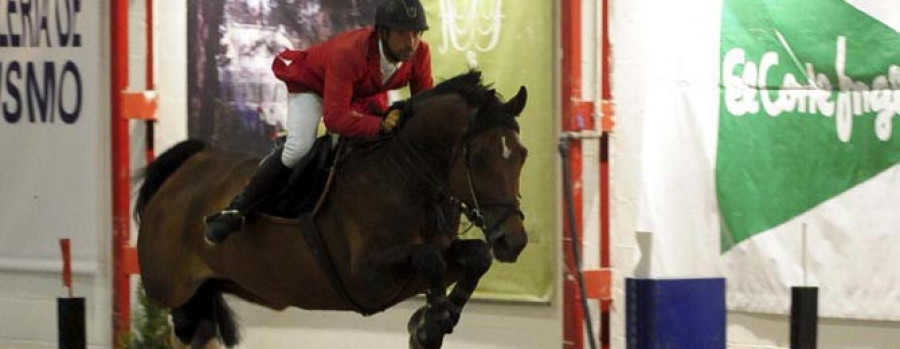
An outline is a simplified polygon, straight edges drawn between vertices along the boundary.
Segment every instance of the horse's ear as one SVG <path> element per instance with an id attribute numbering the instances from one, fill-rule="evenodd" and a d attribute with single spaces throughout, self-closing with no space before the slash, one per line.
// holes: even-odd
<path id="1" fill-rule="evenodd" d="M 521 86 L 515 97 L 514 97 L 504 104 L 504 109 L 512 115 L 516 116 L 520 115 L 524 108 L 527 100 L 527 89 L 523 86 Z"/>

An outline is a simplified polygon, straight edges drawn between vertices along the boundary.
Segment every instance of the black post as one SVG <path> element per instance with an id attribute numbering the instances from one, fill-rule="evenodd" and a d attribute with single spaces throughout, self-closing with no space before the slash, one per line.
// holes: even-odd
<path id="1" fill-rule="evenodd" d="M 791 349 L 815 349 L 817 345 L 817 308 L 818 302 L 817 295 L 818 287 L 792 287 L 790 341 L 790 345 Z"/>
<path id="2" fill-rule="evenodd" d="M 59 346 L 60 349 L 86 349 L 85 314 L 85 298 L 77 297 L 79 298 L 58 298 L 57 302 Z"/>

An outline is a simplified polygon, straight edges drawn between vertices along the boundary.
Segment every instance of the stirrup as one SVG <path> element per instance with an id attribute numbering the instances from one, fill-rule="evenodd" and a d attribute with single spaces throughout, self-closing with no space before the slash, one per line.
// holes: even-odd
<path id="1" fill-rule="evenodd" d="M 229 209 L 204 218 L 205 231 L 204 238 L 205 242 L 210 245 L 215 245 L 225 241 L 230 234 L 244 227 L 245 217 L 239 210 Z"/>

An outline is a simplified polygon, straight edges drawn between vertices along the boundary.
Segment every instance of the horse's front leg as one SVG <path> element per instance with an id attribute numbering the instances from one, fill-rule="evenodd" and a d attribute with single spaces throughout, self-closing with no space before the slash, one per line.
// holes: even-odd
<path id="1" fill-rule="evenodd" d="M 493 259 L 486 244 L 480 240 L 455 240 L 448 249 L 445 258 L 447 269 L 443 285 L 447 285 L 449 281 L 455 283 L 450 295 L 438 303 L 447 305 L 435 308 L 430 296 L 428 305 L 418 310 L 411 319 L 409 326 L 410 333 L 421 337 L 420 341 L 440 335 L 441 340 L 445 334 L 452 333 L 460 318 L 461 313 L 466 303 L 471 297 L 481 278 L 491 267 Z M 416 345 L 412 341 L 411 348 L 430 348 Z M 439 294 L 444 295 L 443 288 Z"/>
<path id="2" fill-rule="evenodd" d="M 426 306 L 420 309 L 412 316 L 408 325 L 408 329 L 411 336 L 410 343 L 410 348 L 423 349 L 440 348 L 445 335 L 451 333 L 454 325 L 451 314 L 451 309 L 446 292 L 445 280 L 447 271 L 447 263 L 436 246 L 426 245 L 431 248 L 424 248 L 418 252 L 413 260 L 413 267 L 419 271 L 426 281 L 427 288 L 426 293 Z"/>
<path id="3" fill-rule="evenodd" d="M 458 269 L 462 274 L 453 288 L 448 298 L 449 308 L 449 312 L 451 323 L 451 330 L 458 322 L 463 308 L 473 293 L 483 275 L 488 271 L 492 264 L 493 260 L 489 249 L 483 240 L 455 240 L 448 250 L 446 259 L 452 275 Z"/>
<path id="4" fill-rule="evenodd" d="M 426 283 L 426 295 L 427 305 L 416 312 L 409 321 L 410 347 L 430 349 L 441 347 L 444 335 L 452 331 L 453 322 L 451 318 L 450 307 L 446 293 L 444 281 L 446 277 L 447 265 L 438 246 L 426 244 L 414 244 L 386 250 L 375 255 L 370 258 L 368 267 L 374 269 L 372 275 L 385 275 L 411 269 L 423 277 Z M 370 281 L 370 287 L 378 287 L 378 280 L 386 280 L 391 278 L 377 278 Z"/>

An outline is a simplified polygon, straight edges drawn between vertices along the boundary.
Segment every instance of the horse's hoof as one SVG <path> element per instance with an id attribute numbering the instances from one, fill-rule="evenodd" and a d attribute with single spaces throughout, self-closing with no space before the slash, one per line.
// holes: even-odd
<path id="1" fill-rule="evenodd" d="M 416 311 L 411 317 L 408 323 L 407 329 L 409 334 L 413 334 L 417 330 L 429 325 L 432 332 L 437 329 L 446 334 L 452 333 L 452 331 L 459 319 L 459 315 L 448 311 L 439 313 L 429 312 L 429 306 L 423 306 Z"/>
<path id="2" fill-rule="evenodd" d="M 428 313 L 429 307 L 425 305 L 416 311 L 411 317 L 408 323 L 408 332 L 410 335 L 410 349 L 437 349 L 441 348 L 444 335 L 448 332 L 447 329 L 450 320 L 448 314 L 437 319 L 430 318 L 431 314 Z"/>
<path id="3" fill-rule="evenodd" d="M 421 307 L 412 315 L 408 323 L 408 333 L 413 337 L 420 326 L 424 323 L 425 319 L 425 312 L 428 307 Z"/>
<path id="4" fill-rule="evenodd" d="M 427 309 L 427 305 L 418 309 L 411 317 L 407 326 L 409 336 L 410 334 L 409 347 L 411 349 L 425 349 L 420 340 L 418 334 L 418 329 L 423 326 L 425 319 L 425 312 Z"/>
<path id="5" fill-rule="evenodd" d="M 419 335 L 425 333 L 420 331 L 421 332 L 415 333 L 410 335 L 410 340 L 409 349 L 440 349 L 442 346 L 442 339 L 436 342 L 432 343 L 426 342 L 428 341 L 423 341 L 422 335 Z"/>
<path id="6" fill-rule="evenodd" d="M 410 334 L 409 349 L 424 349 L 421 345 L 416 338 L 415 334 L 412 334 L 411 336 Z"/>
<path id="7" fill-rule="evenodd" d="M 205 318 L 198 323 L 193 337 L 191 343 L 191 348 L 195 349 L 218 348 L 217 333 L 217 327 L 215 323 Z"/>

